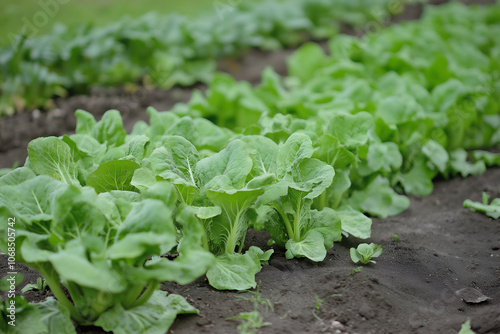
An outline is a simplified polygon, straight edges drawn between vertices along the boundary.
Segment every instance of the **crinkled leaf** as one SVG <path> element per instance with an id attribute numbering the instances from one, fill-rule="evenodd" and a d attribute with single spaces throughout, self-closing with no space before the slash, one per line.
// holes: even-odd
<path id="1" fill-rule="evenodd" d="M 93 172 L 89 176 L 87 180 L 87 185 L 93 187 L 98 193 L 107 192 L 114 190 L 131 191 L 135 191 L 137 190 L 131 183 L 135 171 L 141 166 L 134 162 L 126 160 L 116 160 L 107 162 L 101 165 Z"/>
<path id="2" fill-rule="evenodd" d="M 79 184 L 77 177 L 77 168 L 72 156 L 70 148 L 67 144 L 60 139 L 55 137 L 47 137 L 43 138 L 39 138 L 31 141 L 28 146 L 28 152 L 30 164 L 30 168 L 38 175 L 48 175 L 69 184 Z"/>
<path id="3" fill-rule="evenodd" d="M 337 212 L 340 218 L 341 222 L 342 230 L 347 233 L 361 239 L 366 239 L 371 237 L 371 230 L 372 220 L 360 212 L 351 208 L 350 206 L 342 206 Z"/>

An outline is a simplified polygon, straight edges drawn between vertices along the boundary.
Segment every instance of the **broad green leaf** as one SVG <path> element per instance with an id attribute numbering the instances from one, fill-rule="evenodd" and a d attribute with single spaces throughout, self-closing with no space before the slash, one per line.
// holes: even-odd
<path id="1" fill-rule="evenodd" d="M 107 162 L 101 165 L 93 172 L 89 176 L 87 180 L 87 185 L 92 187 L 99 193 L 115 190 L 136 191 L 135 187 L 131 185 L 132 178 L 136 170 L 141 166 L 134 162 L 126 160 L 116 160 Z"/>
<path id="2" fill-rule="evenodd" d="M 474 161 L 482 161 L 488 166 L 500 166 L 500 154 L 496 153 L 489 152 L 487 151 L 477 150 L 472 152 L 472 154 Z M 1 178 L 0 181 L 1 183 Z"/>
<path id="3" fill-rule="evenodd" d="M 47 137 L 45 138 L 39 138 L 30 142 L 28 146 L 28 152 L 30 164 L 30 168 L 38 175 L 48 175 L 66 183 L 71 184 L 79 185 L 77 178 L 77 168 L 72 156 L 71 153 L 70 147 L 60 139 L 55 137 Z"/>
<path id="4" fill-rule="evenodd" d="M 88 134 L 88 135 L 92 134 L 92 131 L 97 122 L 96 121 L 93 115 L 88 112 L 81 109 L 79 109 L 75 111 L 76 123 L 76 131 L 74 131 L 78 134 Z"/>
<path id="5" fill-rule="evenodd" d="M 290 172 L 294 168 L 301 163 L 304 159 L 309 158 L 313 155 L 313 148 L 311 139 L 307 135 L 299 133 L 293 133 L 284 144 L 280 145 L 277 157 L 277 169 L 278 177 L 282 177 L 286 172 Z"/>
<path id="6" fill-rule="evenodd" d="M 388 173 L 393 170 L 397 170 L 401 167 L 403 158 L 402 157 L 398 147 L 395 143 L 390 142 L 386 143 L 373 143 L 369 145 L 367 154 L 366 159 L 360 163 L 358 168 L 359 172 L 362 176 L 365 176 L 378 171 L 384 171 Z"/>
<path id="7" fill-rule="evenodd" d="M 256 286 L 255 275 L 260 271 L 261 267 L 249 254 L 226 254 L 216 257 L 216 262 L 208 271 L 206 275 L 211 285 L 218 290 L 243 290 L 257 287 Z"/>
<path id="8" fill-rule="evenodd" d="M 310 199 L 314 199 L 323 193 L 332 183 L 335 173 L 333 167 L 319 160 L 311 158 L 305 160 L 297 166 L 297 168 L 292 170 L 291 175 L 293 182 L 289 185 L 290 187 L 307 193 L 303 198 Z"/>
<path id="9" fill-rule="evenodd" d="M 124 292 L 125 286 L 123 281 L 125 277 L 120 277 L 119 273 L 112 270 L 105 261 L 94 262 L 90 262 L 86 256 L 84 247 L 81 245 L 79 239 L 68 242 L 65 249 L 52 254 L 49 259 L 54 268 L 60 276 L 62 278 L 68 281 L 73 282 L 81 286 L 114 293 Z"/>
<path id="10" fill-rule="evenodd" d="M 358 190 L 353 192 L 347 203 L 349 205 L 355 209 L 383 218 L 396 215 L 407 209 L 409 207 L 410 203 L 409 199 L 405 196 L 397 194 L 390 186 L 388 180 L 378 175 L 364 190 Z"/>
<path id="11" fill-rule="evenodd" d="M 314 43 L 307 43 L 300 48 L 291 56 L 287 60 L 288 69 L 290 75 L 295 77 L 304 82 L 308 80 L 313 77 L 315 72 L 324 66 L 327 60 L 327 59 L 322 49 L 318 44 Z"/>
<path id="12" fill-rule="evenodd" d="M 157 182 L 155 174 L 149 169 L 144 167 L 142 167 L 135 170 L 131 180 L 130 183 L 135 188 L 139 189 L 139 191 L 143 192 L 150 188 L 152 186 Z"/>
<path id="13" fill-rule="evenodd" d="M 368 112 L 360 112 L 354 115 L 339 113 L 334 114 L 327 127 L 327 133 L 338 139 L 340 143 L 344 145 L 348 148 L 353 148 L 365 144 L 368 139 L 368 131 L 374 124 L 373 118 Z"/>
<path id="14" fill-rule="evenodd" d="M 422 148 L 422 152 L 429 158 L 433 165 L 435 165 L 442 174 L 446 171 L 449 158 L 448 152 L 438 143 L 433 140 L 428 140 Z"/>
<path id="15" fill-rule="evenodd" d="M 71 319 L 69 310 L 62 306 L 57 300 L 52 297 L 48 297 L 45 301 L 34 305 L 41 311 L 42 317 L 39 321 L 45 324 L 48 329 L 48 333 L 76 334 L 75 328 Z M 35 321 L 35 319 L 30 319 L 30 321 Z"/>
<path id="16" fill-rule="evenodd" d="M 467 162 L 467 152 L 462 149 L 457 149 L 450 153 L 450 165 L 452 170 L 457 173 L 460 173 L 462 177 L 466 177 L 470 175 L 478 175 L 483 174 L 486 170 L 486 166 L 484 160 L 479 160 L 474 163 Z"/>
<path id="17" fill-rule="evenodd" d="M 319 232 L 313 229 L 314 230 L 308 231 L 306 235 L 301 241 L 297 242 L 292 239 L 288 240 L 285 247 L 287 248 L 286 257 L 287 259 L 291 259 L 294 257 L 306 257 L 313 261 L 318 262 L 323 261 L 326 256 L 325 241 L 323 235 Z"/>
<path id="18" fill-rule="evenodd" d="M 218 153 L 203 159 L 198 162 L 195 169 L 195 177 L 199 179 L 201 184 L 205 185 L 210 180 L 219 175 L 226 175 L 236 189 L 243 187 L 245 181 L 253 166 L 253 163 L 246 149 L 246 145 L 241 140 L 235 140 L 228 145 L 228 146 Z"/>
<path id="19" fill-rule="evenodd" d="M 356 161 L 356 156 L 351 152 L 341 145 L 338 139 L 330 135 L 323 135 L 316 141 L 315 145 L 315 149 L 313 157 L 325 162 L 331 165 L 336 169 L 341 169 L 347 167 Z"/>
<path id="20" fill-rule="evenodd" d="M 276 173 L 276 159 L 278 152 L 278 146 L 275 142 L 268 138 L 263 136 L 255 136 L 245 136 L 240 139 L 247 144 L 249 153 L 253 160 L 254 164 L 254 170 L 261 174 L 272 173 Z"/>
<path id="21" fill-rule="evenodd" d="M 327 250 L 333 247 L 333 243 L 342 240 L 342 229 L 343 229 L 340 217 L 336 211 L 330 208 L 325 208 L 321 211 L 313 210 L 311 212 L 310 223 L 309 227 L 311 232 L 313 230 L 321 233 L 324 239 L 324 246 Z"/>
<path id="22" fill-rule="evenodd" d="M 355 237 L 363 239 L 367 239 L 371 237 L 371 230 L 372 220 L 360 212 L 351 208 L 350 206 L 342 206 L 337 212 L 340 218 L 341 222 L 342 230 L 347 233 Z"/>
<path id="23" fill-rule="evenodd" d="M 21 167 L 15 169 L 9 173 L 1 177 L 0 178 L 0 187 L 3 186 L 8 185 L 15 186 L 20 184 L 27 180 L 34 178 L 36 176 L 31 169 L 30 169 L 26 167 Z"/>
<path id="24" fill-rule="evenodd" d="M 126 133 L 123 127 L 123 122 L 119 111 L 115 110 L 107 110 L 104 114 L 99 122 L 93 127 L 92 132 L 92 136 L 96 139 L 101 143 L 111 146 L 117 147 L 124 144 Z"/>
<path id="25" fill-rule="evenodd" d="M 432 193 L 433 189 L 433 185 L 432 180 L 437 172 L 430 169 L 423 161 L 420 160 L 415 162 L 415 163 L 409 172 L 402 174 L 398 175 L 396 179 L 401 182 L 402 185 L 406 194 L 410 195 L 419 196 L 428 196 Z"/>
<path id="26" fill-rule="evenodd" d="M 371 258 L 378 257 L 382 254 L 382 250 L 381 246 L 373 243 L 369 244 L 363 243 L 364 244 L 359 244 L 357 248 L 350 248 L 350 255 L 353 262 L 356 263 L 361 262 L 362 264 L 377 263 Z"/>
<path id="27" fill-rule="evenodd" d="M 116 304 L 113 308 L 103 313 L 95 323 L 95 325 L 101 327 L 107 331 L 111 331 L 116 334 L 163 334 L 167 331 L 176 318 L 177 314 L 190 313 L 199 314 L 198 310 L 187 303 L 183 297 L 174 294 L 168 295 L 162 291 L 155 291 L 148 302 L 140 306 L 126 310 L 120 304 Z"/>
<path id="28" fill-rule="evenodd" d="M 151 166 L 154 172 L 163 178 L 172 182 L 175 184 L 182 184 L 188 186 L 196 187 L 195 174 L 195 166 L 200 160 L 199 154 L 196 148 L 188 141 L 184 138 L 179 136 L 167 136 L 162 138 L 163 146 L 156 149 L 150 156 Z"/>

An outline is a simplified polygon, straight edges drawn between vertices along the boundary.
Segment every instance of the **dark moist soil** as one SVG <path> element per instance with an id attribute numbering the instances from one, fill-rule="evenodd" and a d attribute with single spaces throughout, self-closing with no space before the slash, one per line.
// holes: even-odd
<path id="1" fill-rule="evenodd" d="M 491 168 L 484 175 L 469 178 L 437 181 L 432 195 L 425 198 L 411 198 L 411 208 L 398 216 L 386 219 L 374 219 L 372 239 L 363 241 L 351 237 L 335 245 L 323 262 L 315 263 L 305 259 L 286 260 L 282 249 L 276 247 L 269 263 L 255 278 L 260 284 L 261 300 L 269 300 L 273 311 L 259 304 L 257 308 L 265 321 L 272 323 L 262 328 L 259 333 L 382 333 L 457 333 L 462 323 L 469 319 L 475 333 L 500 333 L 500 221 L 461 207 L 465 199 L 480 200 L 483 190 L 494 196 L 500 188 L 500 168 Z M 163 283 L 161 289 L 182 295 L 194 306 L 200 310 L 200 315 L 180 315 L 168 332 L 173 334 L 208 333 L 237 333 L 238 320 L 226 320 L 240 313 L 254 311 L 254 303 L 242 298 L 251 298 L 253 294 L 221 291 L 211 288 L 205 278 L 184 286 L 173 283 Z M 350 260 L 349 249 L 356 246 L 361 242 L 373 242 L 381 245 L 384 251 L 375 264 L 365 265 L 360 272 L 349 275 L 357 266 Z M 455 292 L 464 288 L 471 288 L 491 299 L 477 304 L 465 303 Z M 267 248 L 268 235 L 264 232 L 251 231 L 246 244 Z M 25 280 L 19 287 L 36 281 L 38 273 L 19 264 L 17 270 L 24 274 Z M 29 301 L 41 301 L 51 293 L 30 292 L 24 295 Z M 79 328 L 80 333 L 103 333 L 99 328 Z M 0 272 L 6 273 L 6 255 L 1 255 Z M 315 296 L 325 301 L 315 310 L 317 303 Z M 392 234 L 398 235 L 400 242 L 396 241 Z"/>
<path id="2" fill-rule="evenodd" d="M 500 188 L 500 168 L 492 168 L 482 176 L 446 181 L 437 181 L 433 195 L 426 198 L 412 198 L 410 208 L 401 215 L 383 220 L 374 219 L 372 239 L 368 241 L 383 245 L 383 253 L 376 263 L 366 266 L 358 273 L 348 275 L 356 266 L 349 258 L 349 248 L 366 241 L 349 238 L 334 246 L 323 263 L 315 263 L 305 259 L 286 260 L 282 249 L 276 248 L 269 264 L 257 275 L 262 299 L 267 299 L 274 307 L 270 310 L 259 304 L 257 308 L 268 325 L 261 328 L 260 333 L 457 333 L 462 323 L 469 318 L 476 333 L 500 333 L 500 222 L 463 208 L 462 203 L 466 198 L 480 201 L 482 190 L 495 196 Z M 192 90 L 177 88 L 167 91 L 141 89 L 131 94 L 120 88 L 94 88 L 90 94 L 55 100 L 56 108 L 48 112 L 21 113 L 0 120 L 0 167 L 10 167 L 16 160 L 22 164 L 26 157 L 26 148 L 29 141 L 40 136 L 70 134 L 75 126 L 74 111 L 79 108 L 89 111 L 99 118 L 108 108 L 121 110 L 127 131 L 137 120 L 147 120 L 145 109 L 150 105 L 160 110 L 169 110 L 175 103 L 188 100 Z M 210 287 L 204 277 L 184 287 L 170 282 L 162 285 L 162 289 L 182 295 L 200 311 L 200 316 L 180 315 L 168 333 L 236 333 L 240 320 L 225 319 L 254 309 L 254 303 L 243 298 L 251 298 L 253 294 L 218 291 Z M 255 84 L 259 83 L 261 70 L 270 65 L 280 74 L 286 74 L 285 58 L 295 50 L 290 49 L 276 52 L 251 51 L 239 60 L 224 59 L 219 62 L 219 69 L 233 75 L 239 80 L 247 80 Z M 477 304 L 465 303 L 455 292 L 464 288 L 473 288 L 491 299 Z M 266 249 L 268 235 L 264 232 L 249 231 L 246 243 Z M 18 263 L 17 270 L 26 277 L 18 290 L 28 283 L 35 283 L 39 273 Z M 421 6 L 410 6 L 394 22 L 418 18 L 421 13 Z M 23 294 L 30 302 L 41 301 L 52 294 L 33 291 Z M 5 255 L 0 255 L 0 277 L 7 272 L 7 260 Z M 99 328 L 77 328 L 80 333 L 104 333 Z M 341 32 L 359 35 L 360 31 L 344 25 Z M 315 296 L 324 300 L 317 310 Z M 487 1 L 464 1 L 468 3 L 492 3 Z M 401 241 L 397 242 L 392 234 L 397 234 Z M 198 85 L 198 89 L 205 90 L 206 86 Z"/>

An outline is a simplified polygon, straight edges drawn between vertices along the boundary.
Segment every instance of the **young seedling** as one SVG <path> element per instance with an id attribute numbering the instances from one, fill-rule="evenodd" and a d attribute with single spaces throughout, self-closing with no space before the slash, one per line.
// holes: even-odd
<path id="1" fill-rule="evenodd" d="M 358 245 L 357 249 L 353 248 L 350 249 L 350 255 L 353 262 L 356 263 L 360 262 L 362 264 L 376 263 L 376 261 L 370 259 L 380 256 L 382 252 L 382 247 L 373 243 L 369 244 L 363 243 Z"/>
<path id="2" fill-rule="evenodd" d="M 266 298 L 262 298 L 262 294 L 260 292 L 260 281 L 259 283 L 254 291 L 246 290 L 240 292 L 245 293 L 249 293 L 253 296 L 251 297 L 237 296 L 239 298 L 243 300 L 250 301 L 254 303 L 254 309 L 257 309 L 258 305 L 264 305 L 266 312 L 270 310 L 274 313 L 274 309 L 273 304 L 270 300 Z"/>
<path id="3" fill-rule="evenodd" d="M 263 321 L 263 318 L 257 310 L 249 312 L 243 312 L 236 316 L 226 318 L 226 320 L 233 319 L 241 319 L 246 320 L 241 323 L 237 327 L 240 333 L 241 334 L 256 334 L 261 327 L 271 325 L 271 323 Z"/>
<path id="4" fill-rule="evenodd" d="M 393 233 L 392 235 L 393 239 L 397 242 L 400 242 L 401 241 L 399 236 L 398 235 Z"/>
<path id="5" fill-rule="evenodd" d="M 34 284 L 28 284 L 24 287 L 22 288 L 21 292 L 24 293 L 28 291 L 35 290 L 37 290 L 42 292 L 46 292 L 50 291 L 50 289 L 45 280 L 40 277 L 38 277 L 36 283 Z"/>
<path id="6" fill-rule="evenodd" d="M 349 275 L 353 275 L 362 271 L 363 267 L 361 266 L 358 267 L 352 270 L 349 274 Z"/>
<path id="7" fill-rule="evenodd" d="M 322 304 L 325 300 L 326 299 L 330 297 L 340 297 L 343 295 L 341 294 L 334 294 L 327 296 L 322 299 L 320 299 L 315 293 L 315 297 L 316 303 L 312 311 L 313 316 L 321 322 L 323 321 L 315 312 L 316 310 L 320 310 Z"/>

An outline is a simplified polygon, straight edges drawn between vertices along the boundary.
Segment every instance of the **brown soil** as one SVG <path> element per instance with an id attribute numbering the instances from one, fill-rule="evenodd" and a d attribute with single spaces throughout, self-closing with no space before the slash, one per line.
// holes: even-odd
<path id="1" fill-rule="evenodd" d="M 349 258 L 349 248 L 363 241 L 350 238 L 334 246 L 323 263 L 314 263 L 305 259 L 286 260 L 282 249 L 276 248 L 269 264 L 257 275 L 262 296 L 272 303 L 275 311 L 267 310 L 262 304 L 257 308 L 269 325 L 261 328 L 262 333 L 457 333 L 462 323 L 469 318 L 476 333 L 500 333 L 500 222 L 461 207 L 464 199 L 480 200 L 482 190 L 495 195 L 500 187 L 500 168 L 489 169 L 483 176 L 437 182 L 433 194 L 426 198 L 412 198 L 410 208 L 401 215 L 383 220 L 374 219 L 372 242 L 381 244 L 384 251 L 376 264 L 366 265 L 360 273 L 348 275 L 356 266 Z M 56 100 L 57 109 L 44 113 L 20 113 L 14 116 L 0 119 L 0 167 L 10 167 L 16 161 L 25 161 L 27 143 L 35 137 L 71 133 L 75 125 L 73 114 L 77 108 L 88 110 L 99 118 L 106 110 L 114 108 L 122 111 L 125 126 L 129 131 L 136 120 L 147 119 L 145 108 L 151 105 L 160 110 L 169 110 L 176 102 L 188 100 L 192 89 L 177 88 L 167 92 L 141 89 L 134 93 L 127 93 L 122 89 L 95 88 L 89 95 Z M 203 277 L 193 283 L 185 286 L 169 283 L 161 285 L 164 290 L 182 295 L 201 311 L 199 316 L 180 316 L 168 333 L 236 333 L 239 320 L 225 320 L 229 317 L 253 310 L 253 303 L 239 297 L 251 298 L 251 293 L 220 292 L 210 287 Z M 262 68 L 271 64 L 279 74 L 286 71 L 284 59 L 294 50 L 275 52 L 252 51 L 240 60 L 220 60 L 220 69 L 231 73 L 238 79 L 245 79 L 257 84 Z M 474 288 L 491 299 L 480 304 L 467 304 L 454 293 L 465 287 Z M 246 244 L 259 246 L 265 249 L 268 236 L 265 232 L 250 231 Z M 26 276 L 22 286 L 36 281 L 38 273 L 20 264 L 17 269 Z M 421 12 L 419 5 L 406 10 L 403 19 L 417 18 Z M 30 292 L 23 295 L 30 301 L 42 301 L 48 294 Z M 5 255 L 0 255 L 0 276 L 7 272 Z M 321 320 L 312 315 L 316 304 L 315 296 L 324 300 L 316 314 Z M 103 333 L 99 328 L 79 328 L 80 333 Z M 342 27 L 345 33 L 357 33 L 351 27 Z M 394 241 L 393 234 L 399 235 L 401 242 Z"/>

